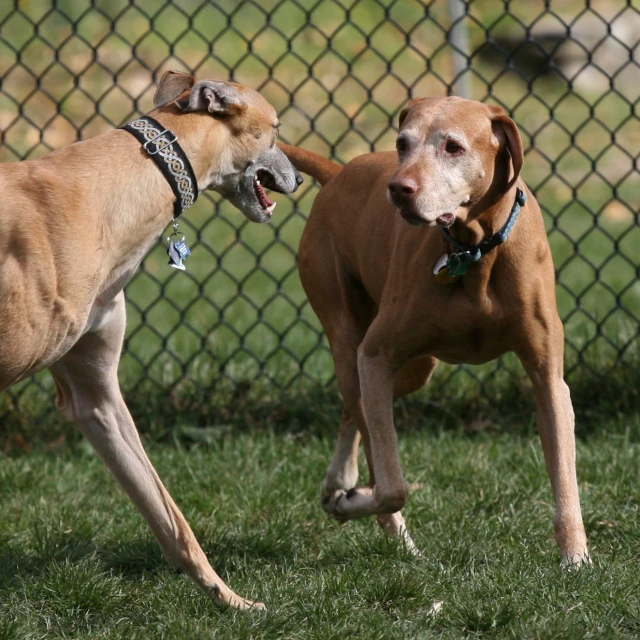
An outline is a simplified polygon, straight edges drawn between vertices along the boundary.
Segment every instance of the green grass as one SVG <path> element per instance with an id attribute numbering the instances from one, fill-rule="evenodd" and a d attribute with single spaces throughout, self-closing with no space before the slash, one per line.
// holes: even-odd
<path id="1" fill-rule="evenodd" d="M 215 568 L 239 593 L 266 601 L 267 614 L 218 611 L 187 579 L 169 570 L 147 527 L 87 445 L 4 454 L 0 465 L 0 638 L 8 638 L 398 638 L 453 638 L 484 635 L 512 638 L 633 638 L 640 632 L 640 601 L 637 590 L 637 563 L 640 552 L 637 490 L 640 479 L 639 413 L 601 423 L 601 429 L 578 442 L 580 491 L 594 565 L 577 572 L 563 571 L 552 535 L 552 499 L 539 442 L 526 412 L 505 421 L 501 434 L 445 429 L 439 417 L 418 420 L 399 412 L 401 458 L 412 490 L 405 516 L 424 557 L 416 560 L 387 540 L 371 518 L 341 527 L 326 518 L 319 505 L 319 485 L 332 450 L 336 413 L 321 414 L 306 427 L 282 421 L 279 429 L 230 430 L 219 426 L 196 431 L 198 443 L 185 434 L 172 444 L 150 444 L 150 454 L 166 484 L 186 514 Z M 428 611 L 435 601 L 443 601 L 442 613 L 434 618 Z"/>

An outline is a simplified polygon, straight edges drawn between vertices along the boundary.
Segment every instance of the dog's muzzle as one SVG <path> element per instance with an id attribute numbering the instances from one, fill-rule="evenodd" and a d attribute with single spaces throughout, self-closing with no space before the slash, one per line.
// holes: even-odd
<path id="1" fill-rule="evenodd" d="M 275 202 L 267 195 L 266 190 L 287 194 L 295 192 L 302 181 L 302 177 L 297 171 L 283 152 L 278 147 L 273 147 L 262 153 L 247 169 L 240 179 L 234 192 L 229 194 L 223 193 L 231 203 L 243 213 L 249 220 L 261 223 L 269 221 L 276 206 Z"/>

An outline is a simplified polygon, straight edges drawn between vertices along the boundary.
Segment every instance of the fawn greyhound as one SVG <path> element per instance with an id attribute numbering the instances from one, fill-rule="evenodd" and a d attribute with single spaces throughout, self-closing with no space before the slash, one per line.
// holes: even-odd
<path id="1" fill-rule="evenodd" d="M 214 189 L 227 198 L 252 221 L 268 222 L 275 205 L 265 193 L 264 186 L 288 194 L 303 180 L 276 145 L 279 122 L 274 108 L 256 92 L 239 84 L 195 79 L 184 73 L 166 72 L 154 96 L 153 120 L 146 116 L 127 125 L 127 130 L 115 130 L 67 147 L 36 160 L 0 165 L 0 190 L 3 195 L 0 210 L 0 389 L 6 388 L 48 366 L 56 382 L 58 408 L 66 418 L 75 421 L 149 523 L 168 560 L 184 572 L 218 604 L 238 607 L 261 606 L 235 594 L 211 567 L 185 519 L 160 480 L 143 449 L 137 430 L 121 395 L 116 373 L 126 324 L 123 287 L 169 222 L 193 202 L 199 189 Z"/>
<path id="2" fill-rule="evenodd" d="M 286 145 L 280 145 L 297 169 L 316 178 L 323 186 L 315 200 L 299 249 L 299 272 L 306 294 L 328 337 L 344 405 L 335 453 L 322 485 L 322 506 L 341 522 L 374 514 L 383 528 L 416 551 L 400 512 L 408 496 L 398 454 L 392 411 L 393 399 L 413 392 L 427 383 L 438 362 L 481 364 L 510 351 L 516 352 L 533 384 L 537 403 L 538 427 L 555 499 L 555 536 L 565 563 L 580 563 L 589 560 L 579 501 L 575 462 L 574 417 L 568 388 L 563 379 L 563 327 L 557 312 L 553 260 L 539 207 L 520 177 L 524 154 L 518 129 L 503 109 L 455 97 L 415 99 L 401 112 L 397 151 L 363 155 L 342 167 L 312 152 Z M 370 474 L 369 486 L 358 486 L 357 450 L 362 437 Z"/>

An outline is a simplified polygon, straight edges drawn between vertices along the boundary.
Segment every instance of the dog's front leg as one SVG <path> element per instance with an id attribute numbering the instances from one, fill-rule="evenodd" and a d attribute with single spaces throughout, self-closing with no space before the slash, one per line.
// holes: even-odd
<path id="1" fill-rule="evenodd" d="M 58 407 L 64 416 L 75 422 L 143 515 L 159 542 L 169 562 L 184 572 L 218 604 L 242 608 L 264 606 L 245 599 L 235 594 L 212 568 L 185 518 L 164 486 L 144 450 L 134 423 L 121 395 L 117 377 L 117 367 L 124 333 L 125 317 L 124 295 L 120 294 L 115 301 L 112 309 L 106 312 L 100 331 L 86 334 L 62 360 L 51 367 L 58 393 Z"/>
<path id="2" fill-rule="evenodd" d="M 554 496 L 556 509 L 554 519 L 555 538 L 560 549 L 563 562 L 569 564 L 581 564 L 590 561 L 580 507 L 576 468 L 576 454 L 574 430 L 574 415 L 569 390 L 563 378 L 563 329 L 558 319 L 554 336 L 546 336 L 534 345 L 530 345 L 520 357 L 534 386 L 537 406 L 537 424 Z"/>
<path id="3" fill-rule="evenodd" d="M 372 346 L 373 342 L 367 336 L 358 351 L 358 369 L 364 419 L 366 423 L 370 442 L 370 463 L 376 484 L 372 487 L 358 487 L 347 492 L 334 507 L 333 511 L 338 518 L 345 520 L 363 517 L 368 515 L 391 514 L 399 511 L 406 503 L 407 491 L 400 464 L 394 427 L 392 409 L 395 374 L 384 351 Z"/>
<path id="4" fill-rule="evenodd" d="M 333 516 L 337 515 L 334 511 L 335 505 L 352 489 L 356 487 L 358 476 L 358 448 L 361 438 L 356 422 L 345 408 L 342 414 L 340 427 L 335 452 L 322 484 L 322 504 L 324 509 Z M 400 540 L 407 550 L 415 556 L 420 556 L 421 553 L 413 541 L 409 533 L 404 519 L 400 511 L 390 514 L 377 514 L 378 525 L 391 537 Z M 374 471 L 370 468 L 370 488 L 374 485 Z M 372 458 L 369 451 L 368 461 Z"/>
<path id="5" fill-rule="evenodd" d="M 406 503 L 408 492 L 401 467 L 393 418 L 393 407 L 395 372 L 386 351 L 374 344 L 368 336 L 358 350 L 358 367 L 364 415 L 370 438 L 371 459 L 370 463 L 375 473 L 375 483 L 373 494 L 376 514 L 392 514 L 398 512 Z"/>

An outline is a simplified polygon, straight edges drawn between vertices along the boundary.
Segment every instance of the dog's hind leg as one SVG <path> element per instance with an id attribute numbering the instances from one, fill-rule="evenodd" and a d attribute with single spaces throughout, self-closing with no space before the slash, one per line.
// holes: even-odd
<path id="1" fill-rule="evenodd" d="M 574 415 L 569 390 L 563 378 L 563 352 L 564 344 L 563 327 L 558 317 L 532 327 L 524 327 L 524 333 L 528 336 L 527 343 L 518 354 L 534 386 L 537 408 L 537 424 L 555 500 L 556 509 L 554 519 L 555 537 L 561 552 L 563 562 L 569 564 L 580 564 L 590 561 L 580 507 L 576 468 L 576 454 L 574 430 Z M 543 326 L 548 331 L 540 331 Z"/>
<path id="2" fill-rule="evenodd" d="M 361 439 L 367 444 L 366 426 L 363 422 L 358 404 L 359 400 L 359 388 L 356 357 L 358 346 L 362 340 L 375 313 L 375 306 L 360 282 L 350 274 L 342 260 L 324 245 L 315 240 L 318 225 L 322 226 L 323 220 L 311 216 L 302 238 L 299 253 L 299 274 L 310 304 L 320 321 L 327 336 L 335 364 L 336 376 L 345 405 L 342 413 L 335 451 L 322 484 L 321 493 L 323 508 L 331 514 L 336 497 L 355 487 L 358 479 L 358 450 Z"/>
<path id="3" fill-rule="evenodd" d="M 332 497 L 337 491 L 346 491 L 356 486 L 359 474 L 358 467 L 358 451 L 361 438 L 360 432 L 356 423 L 345 407 L 342 412 L 337 441 L 333 456 L 322 483 L 321 491 L 323 506 L 329 505 Z"/>
<path id="4" fill-rule="evenodd" d="M 159 542 L 169 562 L 184 572 L 219 605 L 247 608 L 256 604 L 235 594 L 216 573 L 210 565 L 187 522 L 162 483 L 143 449 L 137 430 L 122 397 L 117 378 L 117 369 L 124 332 L 125 320 L 124 294 L 119 294 L 114 301 L 111 309 L 105 312 L 101 327 L 97 331 L 85 334 L 64 358 L 51 367 L 58 393 L 58 407 L 64 416 L 75 422 L 106 464 L 145 518 Z"/>
<path id="5" fill-rule="evenodd" d="M 358 345 L 364 333 L 346 316 L 338 317 L 337 314 L 331 322 L 325 317 L 323 324 L 334 358 L 337 378 L 344 404 L 336 446 L 333 457 L 322 484 L 322 506 L 330 514 L 335 516 L 335 506 L 343 496 L 355 487 L 358 480 L 358 452 L 359 442 L 363 443 L 368 461 L 370 452 L 367 429 L 364 419 L 360 397 L 356 356 Z M 375 481 L 371 466 L 369 482 L 372 487 Z"/>

